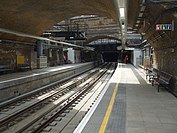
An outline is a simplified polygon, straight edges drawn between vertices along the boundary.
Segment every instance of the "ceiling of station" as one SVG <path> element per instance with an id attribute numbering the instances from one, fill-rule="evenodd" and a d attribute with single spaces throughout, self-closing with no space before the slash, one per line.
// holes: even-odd
<path id="1" fill-rule="evenodd" d="M 36 35 L 40 36 L 43 32 L 59 22 L 68 18 L 75 17 L 73 16 L 87 15 L 91 15 L 93 14 L 101 16 L 105 16 L 111 18 L 116 18 L 116 15 L 113 2 L 112 2 L 105 0 L 73 0 L 66 1 L 60 0 L 54 0 L 50 1 L 46 0 L 37 0 L 39 1 L 33 0 L 28 1 L 20 0 L 1 0 L 0 3 L 0 28 L 2 28 L 14 31 Z M 5 38 L 4 34 L 0 33 L 0 38 Z"/>
<path id="2" fill-rule="evenodd" d="M 45 32 L 58 23 L 68 19 L 76 16 L 87 15 L 96 15 L 100 23 L 96 23 L 95 19 L 95 25 L 89 21 L 80 21 L 84 19 L 76 18 L 72 20 L 76 22 L 75 23 L 87 25 L 87 33 L 88 41 L 93 40 L 92 38 L 98 38 L 97 36 L 103 37 L 106 36 L 114 37 L 120 40 L 120 36 L 121 29 L 119 20 L 119 16 L 115 7 L 115 1 L 113 0 L 110 1 L 106 0 L 69 0 L 65 1 L 61 0 L 54 0 L 50 1 L 46 0 L 32 0 L 28 1 L 22 0 L 0 0 L 0 39 L 5 39 L 21 41 L 33 42 L 36 40 L 26 37 L 20 36 L 13 34 L 5 33 L 2 31 L 10 31 L 14 33 L 29 34 L 29 35 L 40 36 Z M 151 43 L 153 47 L 158 48 L 160 43 L 170 42 L 170 45 L 177 45 L 176 33 L 176 29 L 172 32 L 166 31 L 156 31 L 155 26 L 158 23 L 169 23 L 173 22 L 175 26 L 177 23 L 177 4 L 176 0 L 127 0 L 126 7 L 127 5 L 127 37 L 129 45 L 135 45 L 142 42 L 140 42 L 138 40 L 134 41 L 131 38 L 137 37 L 140 33 L 144 39 L 147 39 Z M 132 33 L 135 34 L 132 37 Z M 139 40 L 142 40 L 141 37 Z"/>

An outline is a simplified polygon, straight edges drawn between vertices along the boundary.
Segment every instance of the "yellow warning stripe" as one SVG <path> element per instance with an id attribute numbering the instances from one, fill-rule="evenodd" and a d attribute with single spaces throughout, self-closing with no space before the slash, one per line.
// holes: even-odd
<path id="1" fill-rule="evenodd" d="M 104 117 L 104 119 L 99 130 L 99 133 L 104 133 L 106 129 L 107 124 L 111 113 L 112 109 L 115 99 L 118 88 L 118 83 L 116 83 L 116 85 L 114 89 L 114 91 L 112 95 L 112 97 L 110 101 L 109 105 L 107 109 L 107 111 Z"/>

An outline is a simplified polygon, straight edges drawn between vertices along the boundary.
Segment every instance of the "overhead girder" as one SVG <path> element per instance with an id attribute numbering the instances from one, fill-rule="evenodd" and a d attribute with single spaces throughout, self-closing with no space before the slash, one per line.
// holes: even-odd
<path id="1" fill-rule="evenodd" d="M 111 39 L 121 41 L 121 40 L 115 37 L 107 36 L 97 36 L 93 37 L 89 39 L 85 42 L 85 44 L 89 44 L 90 42 L 95 41 L 99 39 Z"/>

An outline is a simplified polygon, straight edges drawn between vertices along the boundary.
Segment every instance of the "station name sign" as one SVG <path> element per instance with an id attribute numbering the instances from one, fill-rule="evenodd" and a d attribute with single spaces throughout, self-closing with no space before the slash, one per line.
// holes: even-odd
<path id="1" fill-rule="evenodd" d="M 173 30 L 173 28 L 172 24 L 156 24 L 156 30 Z"/>

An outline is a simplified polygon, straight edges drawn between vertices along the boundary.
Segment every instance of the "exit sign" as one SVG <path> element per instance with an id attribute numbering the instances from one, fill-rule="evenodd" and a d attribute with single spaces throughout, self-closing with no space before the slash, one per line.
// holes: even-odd
<path id="1" fill-rule="evenodd" d="M 172 24 L 156 24 L 156 30 L 172 30 Z"/>

